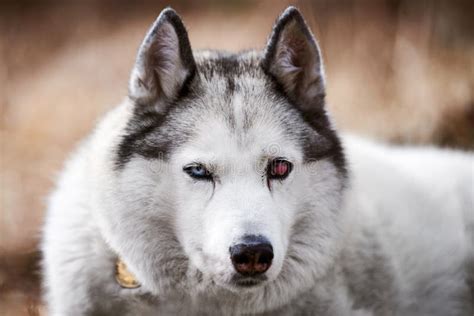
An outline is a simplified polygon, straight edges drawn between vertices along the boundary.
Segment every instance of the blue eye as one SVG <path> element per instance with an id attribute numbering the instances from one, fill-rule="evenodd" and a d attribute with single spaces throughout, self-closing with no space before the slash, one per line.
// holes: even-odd
<path id="1" fill-rule="evenodd" d="M 201 164 L 191 164 L 183 167 L 183 171 L 193 178 L 199 180 L 212 180 L 212 174 Z"/>

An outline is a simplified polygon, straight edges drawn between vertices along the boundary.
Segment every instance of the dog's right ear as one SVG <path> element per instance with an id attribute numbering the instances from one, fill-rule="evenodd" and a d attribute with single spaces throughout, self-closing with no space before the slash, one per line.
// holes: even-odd
<path id="1" fill-rule="evenodd" d="M 176 98 L 186 82 L 190 77 L 194 75 L 196 67 L 188 37 L 187 32 L 180 18 L 173 9 L 167 8 L 161 12 L 159 16 L 148 32 L 139 49 L 135 65 L 129 83 L 129 96 L 137 104 L 154 106 L 158 111 L 163 104 Z"/>

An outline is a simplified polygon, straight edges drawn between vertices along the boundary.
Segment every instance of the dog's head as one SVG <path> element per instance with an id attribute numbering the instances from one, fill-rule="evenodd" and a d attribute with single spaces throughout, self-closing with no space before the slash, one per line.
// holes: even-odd
<path id="1" fill-rule="evenodd" d="M 164 10 L 149 31 L 140 48 L 129 86 L 129 100 L 133 113 L 115 148 L 110 168 L 113 176 L 108 178 L 104 197 L 103 228 L 106 238 L 148 290 L 160 294 L 168 287 L 179 287 L 195 293 L 227 293 L 229 297 L 245 298 L 250 310 L 271 308 L 287 301 L 315 284 L 325 273 L 333 262 L 338 236 L 339 208 L 345 180 L 345 164 L 340 142 L 332 127 L 325 110 L 325 85 L 322 61 L 318 45 L 299 12 L 294 8 L 288 8 L 278 19 L 264 51 L 235 54 L 216 52 L 193 53 L 184 27 L 178 15 L 171 9 Z"/>

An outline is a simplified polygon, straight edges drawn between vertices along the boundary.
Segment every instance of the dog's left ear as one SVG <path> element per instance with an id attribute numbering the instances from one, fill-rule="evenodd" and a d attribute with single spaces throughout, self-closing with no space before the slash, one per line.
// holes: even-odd
<path id="1" fill-rule="evenodd" d="M 289 7 L 284 11 L 275 24 L 271 35 L 264 53 L 262 64 L 265 71 L 276 79 L 283 87 L 288 96 L 302 107 L 324 106 L 325 86 L 324 73 L 320 51 L 317 43 L 299 11 L 294 7 Z"/>
<path id="2" fill-rule="evenodd" d="M 176 98 L 186 82 L 188 78 L 194 74 L 196 67 L 188 37 L 187 32 L 180 18 L 173 9 L 167 8 L 161 12 L 159 16 L 148 32 L 139 49 L 135 65 L 129 83 L 129 95 L 132 100 L 141 105 L 153 105 L 158 110 L 163 110 L 164 104 Z"/>

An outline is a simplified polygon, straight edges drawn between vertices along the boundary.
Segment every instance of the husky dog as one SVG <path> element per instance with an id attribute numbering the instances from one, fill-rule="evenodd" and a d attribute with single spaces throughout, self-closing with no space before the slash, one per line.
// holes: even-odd
<path id="1" fill-rule="evenodd" d="M 105 116 L 91 136 L 84 141 L 67 165 L 49 202 L 42 245 L 46 300 L 51 315 L 219 315 L 246 314 L 305 315 L 473 315 L 474 261 L 473 154 L 445 150 L 393 147 L 337 133 L 325 109 L 325 81 L 322 59 L 317 43 L 297 9 L 290 7 L 278 18 L 264 52 L 249 51 L 237 54 L 209 51 L 193 52 L 180 17 L 171 9 L 165 9 L 154 23 L 140 47 L 129 85 L 129 97 Z M 121 283 L 117 261 L 132 279 Z"/>

